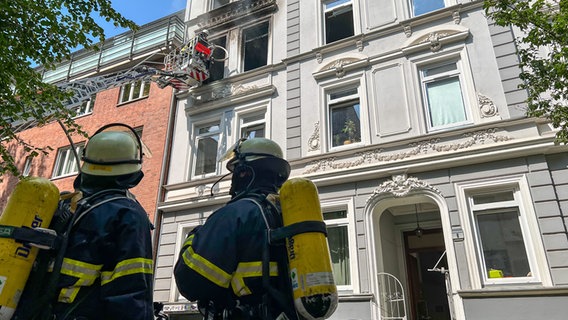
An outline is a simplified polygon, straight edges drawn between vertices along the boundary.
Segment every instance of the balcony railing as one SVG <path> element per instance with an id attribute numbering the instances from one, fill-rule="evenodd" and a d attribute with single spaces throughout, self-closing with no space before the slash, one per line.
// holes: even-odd
<path id="1" fill-rule="evenodd" d="M 129 31 L 106 40 L 103 44 L 99 51 L 88 49 L 81 50 L 72 54 L 70 60 L 64 62 L 59 65 L 53 70 L 46 70 L 43 75 L 44 82 L 55 83 L 68 80 L 89 73 L 100 70 L 116 63 L 131 59 L 170 45 L 178 46 L 183 43 L 185 30 L 183 19 L 183 11 L 177 13 L 142 26 L 137 32 Z"/>

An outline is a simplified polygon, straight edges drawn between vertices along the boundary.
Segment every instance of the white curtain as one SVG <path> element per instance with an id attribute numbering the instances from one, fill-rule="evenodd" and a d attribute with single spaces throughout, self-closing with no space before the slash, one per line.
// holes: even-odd
<path id="1" fill-rule="evenodd" d="M 428 101 L 430 112 L 431 126 L 436 127 L 462 122 L 466 120 L 465 107 L 463 101 L 459 79 L 456 77 L 447 79 L 430 83 L 427 84 L 427 89 Z"/>

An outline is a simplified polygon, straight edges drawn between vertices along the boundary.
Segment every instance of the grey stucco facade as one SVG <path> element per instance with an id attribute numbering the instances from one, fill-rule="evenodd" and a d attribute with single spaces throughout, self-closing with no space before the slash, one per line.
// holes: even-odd
<path id="1" fill-rule="evenodd" d="M 342 211 L 346 217 L 327 225 L 345 230 L 338 308 L 331 319 L 563 319 L 568 295 L 568 158 L 565 147 L 554 145 L 554 130 L 543 120 L 524 117 L 526 93 L 519 89 L 519 69 L 512 29 L 494 26 L 484 15 L 480 1 L 445 1 L 445 7 L 420 15 L 411 14 L 411 1 L 355 0 L 340 2 L 353 16 L 353 35 L 326 44 L 326 24 L 332 1 L 259 1 L 233 1 L 212 9 L 217 2 L 188 2 L 187 18 L 188 32 L 209 29 L 211 39 L 225 37 L 229 58 L 224 63 L 224 78 L 180 94 L 171 127 L 171 148 L 159 211 L 155 300 L 164 302 L 173 318 L 192 319 L 192 305 L 179 296 L 171 272 L 185 234 L 228 200 L 228 180 L 214 184 L 226 171 L 222 162 L 204 173 L 196 163 L 200 139 L 213 136 L 220 155 L 242 135 L 244 128 L 261 127 L 266 136 L 281 144 L 292 167 L 292 176 L 307 177 L 317 185 L 323 213 Z M 266 65 L 246 71 L 246 31 L 262 22 L 268 22 Z M 461 120 L 434 120 L 435 95 L 459 87 L 462 108 Z M 358 136 L 343 144 L 334 119 L 354 110 Z M 425 234 L 416 236 L 418 226 Z"/>

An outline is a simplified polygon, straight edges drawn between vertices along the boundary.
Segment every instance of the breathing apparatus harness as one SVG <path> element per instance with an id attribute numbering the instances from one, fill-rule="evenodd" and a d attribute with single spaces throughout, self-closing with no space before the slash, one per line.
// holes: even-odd
<path id="1" fill-rule="evenodd" d="M 265 292 L 262 297 L 262 304 L 255 306 L 242 305 L 237 301 L 233 310 L 216 310 L 212 301 L 201 302 L 199 309 L 205 320 L 238 319 L 248 320 L 260 318 L 264 320 L 299 320 L 294 306 L 291 283 L 287 278 L 280 284 L 286 292 L 275 288 L 270 282 L 270 251 L 273 246 L 285 246 L 285 239 L 301 233 L 310 232 L 319 232 L 327 235 L 327 230 L 324 223 L 312 221 L 306 221 L 287 226 L 282 226 L 282 213 L 279 207 L 278 189 L 288 178 L 290 171 L 290 166 L 288 162 L 277 155 L 265 152 L 241 152 L 241 146 L 247 139 L 242 137 L 220 161 L 230 159 L 226 168 L 233 174 L 231 192 L 232 199 L 228 203 L 240 200 L 253 202 L 259 209 L 266 226 L 266 231 L 263 236 L 262 267 L 262 282 Z M 257 170 L 267 169 L 275 174 L 273 181 L 267 181 L 259 186 Z M 278 266 L 279 277 L 290 274 L 286 256 L 284 266 Z M 272 314 L 268 307 L 272 305 L 271 301 L 276 303 L 283 311 L 279 314 Z M 238 176 L 244 172 L 249 172 L 248 181 L 244 187 L 240 186 L 238 179 L 245 178 Z M 228 174 L 220 178 L 215 184 L 225 178 Z M 248 161 L 247 157 L 256 158 Z M 234 187 L 237 182 L 238 188 Z"/>
<path id="2" fill-rule="evenodd" d="M 80 220 L 95 208 L 108 202 L 120 199 L 128 199 L 136 201 L 134 196 L 128 190 L 141 180 L 140 171 L 117 176 L 113 188 L 101 188 L 83 198 L 83 191 L 69 192 L 61 192 L 58 206 L 51 223 L 49 229 L 39 230 L 34 229 L 18 230 L 14 238 L 18 241 L 31 244 L 44 250 L 40 251 L 33 269 L 27 282 L 21 299 L 12 320 L 52 320 L 52 304 L 57 294 L 57 286 L 70 235 L 74 226 L 78 224 Z M 91 159 L 86 156 L 86 148 L 83 149 L 82 160 L 86 163 L 101 165 L 111 165 L 130 164 L 141 165 L 143 144 L 133 128 L 127 125 L 119 123 L 111 123 L 100 128 L 90 138 L 112 127 L 122 127 L 121 131 L 130 132 L 131 137 L 135 137 L 139 147 L 139 154 L 138 159 L 130 159 L 103 161 Z M 92 285 L 88 293 L 70 306 L 64 315 L 63 320 L 87 298 L 94 292 Z M 79 173 L 75 187 L 81 189 L 81 182 L 83 170 L 79 169 Z M 100 179 L 108 178 L 106 182 L 111 181 L 112 176 L 102 177 Z M 81 168 L 79 162 L 77 167 Z"/>
<path id="3" fill-rule="evenodd" d="M 74 226 L 91 211 L 102 204 L 119 199 L 133 199 L 133 195 L 128 190 L 122 189 L 107 189 L 83 198 L 82 192 L 65 192 L 61 194 L 61 199 L 49 229 L 55 231 L 57 235 L 57 245 L 40 252 L 36 260 L 36 264 L 29 278 L 21 300 L 12 320 L 51 319 L 52 315 L 51 305 L 57 294 L 57 286 L 70 234 Z M 88 294 L 83 296 L 83 300 L 74 302 L 67 311 L 68 315 L 90 295 L 92 288 Z"/>

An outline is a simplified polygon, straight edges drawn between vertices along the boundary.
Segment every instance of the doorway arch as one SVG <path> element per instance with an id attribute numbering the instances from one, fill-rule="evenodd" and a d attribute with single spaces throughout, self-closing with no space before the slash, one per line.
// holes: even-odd
<path id="1" fill-rule="evenodd" d="M 376 298 L 375 319 L 381 319 L 381 304 L 387 303 L 381 300 L 381 287 L 377 275 L 381 273 L 391 274 L 400 280 L 408 298 L 406 319 L 412 320 L 429 319 L 456 319 L 455 308 L 459 284 L 452 239 L 452 231 L 448 207 L 442 192 L 425 182 L 414 177 L 409 177 L 404 173 L 395 175 L 377 187 L 367 201 L 365 207 L 365 216 L 367 231 L 367 246 L 369 250 L 369 267 L 372 292 Z M 421 299 L 420 291 L 438 289 L 436 298 Z M 440 280 L 435 284 L 425 283 L 437 275 L 420 273 L 433 272 L 438 266 Z M 441 288 L 433 288 L 437 286 L 444 286 Z"/>

